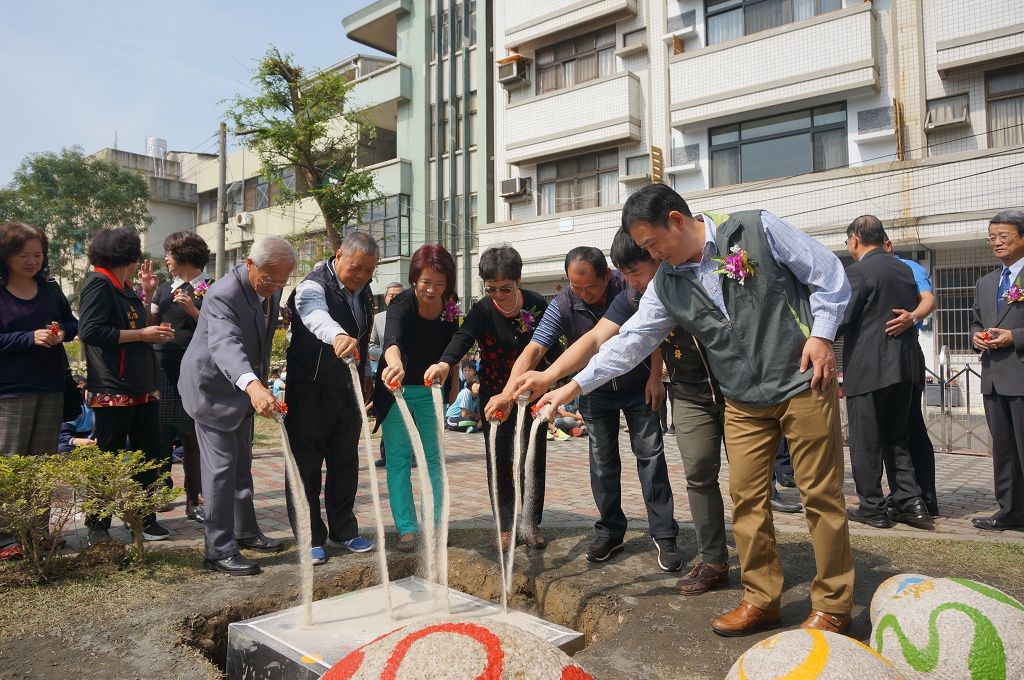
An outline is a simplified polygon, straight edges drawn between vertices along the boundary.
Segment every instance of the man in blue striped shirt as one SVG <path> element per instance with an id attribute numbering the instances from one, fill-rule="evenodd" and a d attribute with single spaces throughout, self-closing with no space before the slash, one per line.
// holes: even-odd
<path id="1" fill-rule="evenodd" d="M 812 610 L 803 627 L 843 633 L 850 624 L 854 571 L 843 492 L 843 462 L 832 342 L 851 294 L 840 260 L 817 241 L 767 211 L 744 211 L 733 214 L 707 213 L 694 217 L 682 197 L 664 185 L 654 183 L 634 193 L 624 205 L 622 224 L 636 242 L 664 263 L 641 300 L 639 310 L 568 385 L 544 396 L 538 404 L 562 403 L 596 388 L 650 353 L 677 324 L 703 343 L 726 400 L 725 441 L 730 468 L 730 488 L 734 509 L 733 528 L 745 591 L 740 606 L 712 621 L 712 630 L 724 636 L 741 636 L 778 625 L 783 580 L 770 509 L 770 484 L 774 457 L 782 435 L 789 441 L 796 479 L 806 509 L 818 573 L 811 586 Z"/>

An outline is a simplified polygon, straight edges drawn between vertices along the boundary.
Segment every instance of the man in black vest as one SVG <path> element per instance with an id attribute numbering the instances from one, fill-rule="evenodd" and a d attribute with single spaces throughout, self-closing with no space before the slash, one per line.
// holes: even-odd
<path id="1" fill-rule="evenodd" d="M 1021 296 L 1024 261 L 1024 211 L 1008 210 L 993 216 L 988 227 L 988 242 L 1001 267 L 979 279 L 977 283 L 970 330 L 974 349 L 981 353 L 982 377 L 981 386 L 987 422 L 992 436 L 992 450 L 995 496 L 999 509 L 990 517 L 972 519 L 972 524 L 979 529 L 994 531 L 1024 528 L 1024 301 Z"/>
<path id="2" fill-rule="evenodd" d="M 846 269 L 852 292 L 839 333 L 844 337 L 844 391 L 849 419 L 851 463 L 860 506 L 848 510 L 849 519 L 879 528 L 889 528 L 895 520 L 921 528 L 932 528 L 929 512 L 921 496 L 908 448 L 909 434 L 908 419 L 915 386 L 923 381 L 923 358 L 915 327 L 897 336 L 887 335 L 886 329 L 895 309 L 914 309 L 920 301 L 912 271 L 884 248 L 886 237 L 882 223 L 874 216 L 866 215 L 857 218 L 847 227 L 846 247 L 856 261 Z M 887 511 L 881 485 L 883 459 L 888 459 L 894 472 L 893 505 L 891 516 Z"/>
<path id="3" fill-rule="evenodd" d="M 288 514 L 294 530 L 296 512 L 308 512 L 311 520 L 313 562 L 318 565 L 326 561 L 325 546 L 365 553 L 373 548 L 372 542 L 360 536 L 353 509 L 358 483 L 358 448 L 362 419 L 354 389 L 365 389 L 368 382 L 368 341 L 373 319 L 372 295 L 369 284 L 375 270 L 379 254 L 377 243 L 367 233 L 355 232 L 344 238 L 334 258 L 319 263 L 287 300 L 293 319 L 291 344 L 288 349 L 288 409 L 285 424 L 304 487 L 308 508 L 295 508 L 287 495 Z M 358 371 L 365 384 L 353 386 L 350 368 L 344 358 L 356 353 L 359 358 Z M 327 525 L 323 521 L 320 510 L 321 476 L 325 459 L 327 469 L 324 491 Z"/>
<path id="4" fill-rule="evenodd" d="M 664 397 L 659 356 L 654 363 L 646 360 L 579 401 L 579 409 L 587 425 L 590 450 L 590 476 L 592 491 L 600 516 L 595 525 L 596 536 L 585 554 L 590 562 L 603 562 L 623 548 L 627 521 L 621 507 L 621 462 L 618 443 L 620 412 L 625 416 L 648 516 L 650 533 L 657 546 L 666 570 L 677 570 L 682 562 L 675 544 L 679 528 L 673 517 L 674 502 L 665 459 L 658 407 Z M 515 363 L 503 393 L 492 398 L 483 411 L 488 418 L 498 409 L 508 414 L 519 376 L 534 367 L 563 334 L 571 344 L 584 337 L 600 320 L 615 297 L 627 287 L 623 274 L 609 270 L 604 254 L 595 247 L 581 246 L 568 251 L 564 266 L 570 284 L 551 303 L 534 332 L 531 341 Z"/>
<path id="5" fill-rule="evenodd" d="M 633 367 L 678 326 L 695 336 L 705 348 L 726 401 L 724 435 L 730 467 L 730 491 L 733 501 L 733 532 L 740 560 L 744 594 L 739 606 L 715 619 L 710 626 L 719 635 L 741 637 L 779 624 L 783 576 L 774 535 L 770 497 L 773 462 L 781 436 L 789 441 L 796 479 L 806 511 L 818 573 L 811 584 L 812 611 L 802 627 L 841 633 L 850 626 L 854 571 L 843 492 L 843 462 L 832 342 L 849 298 L 849 285 L 836 255 L 798 229 L 765 210 L 752 210 L 729 214 L 709 212 L 694 216 L 683 198 L 667 186 L 655 182 L 631 194 L 623 209 L 622 227 L 662 264 L 634 315 L 567 386 L 549 393 L 538 402 L 540 408 L 588 393 Z"/>

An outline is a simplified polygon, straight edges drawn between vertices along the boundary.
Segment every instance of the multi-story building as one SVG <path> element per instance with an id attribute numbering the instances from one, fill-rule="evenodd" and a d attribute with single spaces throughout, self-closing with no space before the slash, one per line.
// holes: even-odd
<path id="1" fill-rule="evenodd" d="M 658 177 L 681 192 L 695 211 L 761 207 L 784 217 L 844 256 L 845 227 L 859 214 L 875 214 L 885 222 L 898 249 L 929 266 L 939 305 L 921 340 L 931 367 L 941 347 L 948 347 L 955 363 L 975 362 L 966 333 L 975 280 L 995 265 L 984 240 L 988 219 L 999 210 L 1024 206 L 1024 4 L 1014 0 L 559 0 L 520 0 L 493 5 L 494 77 L 502 88 L 494 98 L 495 219 L 480 229 L 480 248 L 509 241 L 524 253 L 525 278 L 533 289 L 552 295 L 563 282 L 563 256 L 571 247 L 587 244 L 607 249 L 620 222 L 621 204 L 635 188 Z"/>
<path id="2" fill-rule="evenodd" d="M 473 297 L 476 278 L 470 255 L 475 252 L 477 223 L 493 222 L 495 193 L 493 183 L 491 115 L 493 86 L 490 25 L 491 3 L 487 0 L 377 0 L 342 20 L 348 38 L 395 57 L 391 87 L 397 91 L 390 130 L 395 132 L 395 155 L 406 183 L 394 203 L 403 217 L 398 275 L 379 278 L 406 280 L 408 255 L 424 242 L 441 242 L 458 258 L 461 295 Z M 384 87 L 366 87 L 367 97 L 376 97 Z"/>
<path id="3" fill-rule="evenodd" d="M 365 229 L 377 236 L 381 244 L 382 256 L 377 277 L 383 284 L 402 275 L 414 237 L 407 208 L 411 187 L 409 163 L 398 156 L 396 145 L 396 122 L 399 104 L 408 94 L 412 74 L 391 58 L 356 54 L 330 67 L 353 82 L 350 100 L 375 127 L 375 136 L 364 138 L 357 151 L 357 166 L 373 171 L 375 183 L 383 198 L 367 207 L 362 220 L 351 228 Z M 270 234 L 296 239 L 301 261 L 293 276 L 294 282 L 301 280 L 315 262 L 327 256 L 329 248 L 322 216 L 314 200 L 307 196 L 293 202 L 281 203 L 279 187 L 262 176 L 260 160 L 256 154 L 244 149 L 227 154 L 227 171 L 225 251 L 226 270 L 245 257 L 253 240 Z M 217 198 L 219 175 L 218 161 L 214 154 L 181 153 L 171 154 L 186 168 L 198 191 L 195 212 L 197 231 L 211 246 L 215 243 L 218 225 Z M 282 178 L 292 191 L 302 194 L 302 176 L 292 173 Z M 215 260 L 207 268 L 214 272 Z"/>
<path id="4" fill-rule="evenodd" d="M 138 173 L 146 179 L 149 193 L 147 205 L 153 223 L 141 235 L 143 252 L 158 262 L 163 260 L 164 254 L 163 243 L 166 236 L 177 231 L 191 229 L 195 227 L 196 184 L 183 178 L 182 166 L 178 161 L 168 158 L 165 140 L 147 137 L 147 154 L 140 154 L 112 148 L 103 148 L 91 156 L 113 163 L 126 170 Z"/>

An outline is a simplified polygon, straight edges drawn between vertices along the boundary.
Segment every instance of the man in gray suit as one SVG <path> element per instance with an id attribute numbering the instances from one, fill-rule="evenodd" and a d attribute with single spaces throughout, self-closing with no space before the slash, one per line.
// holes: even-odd
<path id="1" fill-rule="evenodd" d="M 991 433 L 995 496 L 999 509 L 990 517 L 973 519 L 972 524 L 979 529 L 995 531 L 1024 529 L 1024 362 L 1024 300 L 1021 295 L 1024 261 L 1024 211 L 1008 210 L 993 216 L 988 227 L 988 241 L 994 255 L 1002 264 L 1000 268 L 982 277 L 977 283 L 970 330 L 974 349 L 981 353 L 982 378 L 981 389 L 987 421 Z"/>
<path id="2" fill-rule="evenodd" d="M 248 259 L 212 285 L 205 296 L 196 331 L 184 357 L 178 387 L 185 410 L 195 421 L 199 446 L 206 517 L 204 567 L 234 575 L 258 574 L 260 565 L 239 555 L 239 547 L 262 552 L 277 552 L 284 548 L 281 541 L 264 536 L 258 528 L 253 502 L 252 457 L 253 413 L 273 418 L 278 409 L 277 402 L 265 385 L 273 336 L 277 321 L 282 288 L 286 285 L 297 260 L 295 249 L 280 237 L 269 237 L 255 241 Z"/>

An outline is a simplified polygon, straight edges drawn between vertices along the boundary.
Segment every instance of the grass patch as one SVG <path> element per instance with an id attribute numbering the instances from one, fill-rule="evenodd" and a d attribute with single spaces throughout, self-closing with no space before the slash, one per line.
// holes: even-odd
<path id="1" fill-rule="evenodd" d="M 4 607 L 0 608 L 0 641 L 26 636 L 35 636 L 45 631 L 57 635 L 72 635 L 91 624 L 101 627 L 104 622 L 120 618 L 141 607 L 158 605 L 173 599 L 181 588 L 202 587 L 188 584 L 203 577 L 201 567 L 202 553 L 199 549 L 150 550 L 144 564 L 86 578 L 66 578 L 50 584 L 6 588 L 3 594 Z M 0 567 L 0 573 L 21 568 L 16 562 Z"/>
<path id="2" fill-rule="evenodd" d="M 282 447 L 282 441 L 280 427 L 276 420 L 266 418 L 257 415 L 255 418 L 255 423 L 253 445 L 253 449 L 273 449 Z"/>

